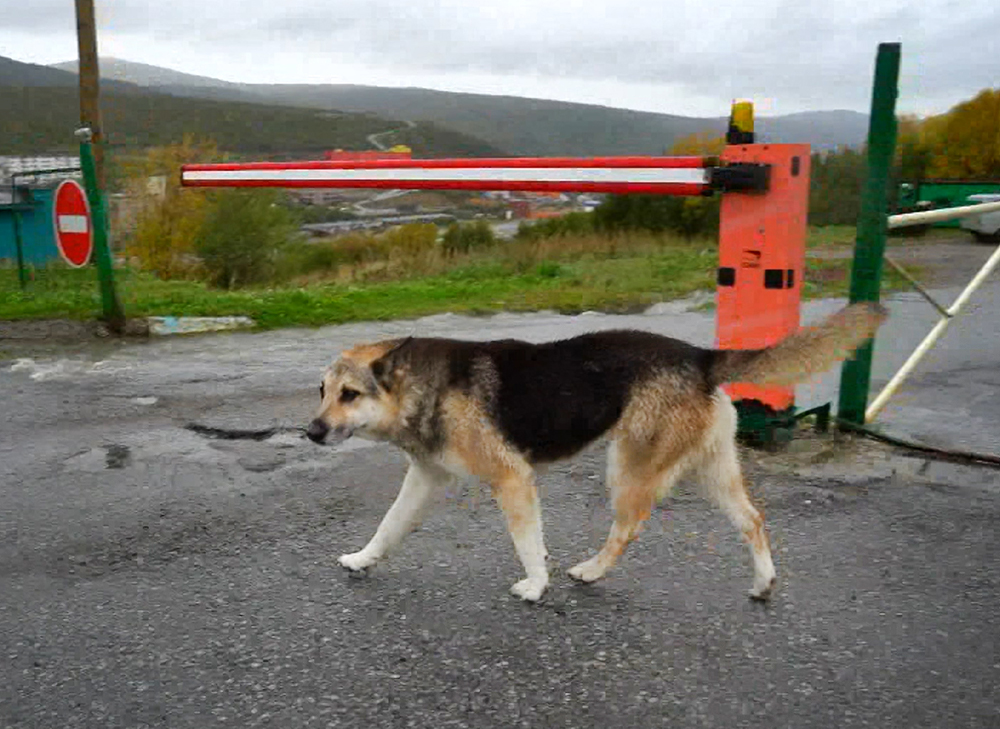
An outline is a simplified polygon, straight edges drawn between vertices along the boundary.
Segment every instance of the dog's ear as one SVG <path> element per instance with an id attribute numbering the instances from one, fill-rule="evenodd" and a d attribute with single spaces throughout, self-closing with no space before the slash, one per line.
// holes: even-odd
<path id="1" fill-rule="evenodd" d="M 398 356 L 405 346 L 413 340 L 412 335 L 400 341 L 379 358 L 371 363 L 371 372 L 379 386 L 389 392 L 392 388 L 395 371 L 399 362 Z"/>

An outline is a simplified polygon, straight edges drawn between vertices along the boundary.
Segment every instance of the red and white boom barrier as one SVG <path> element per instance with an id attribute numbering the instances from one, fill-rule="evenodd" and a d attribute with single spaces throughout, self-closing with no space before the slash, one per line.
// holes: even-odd
<path id="1" fill-rule="evenodd" d="M 714 167 L 712 159 L 703 157 L 632 157 L 557 158 L 415 159 L 343 161 L 307 161 L 283 163 L 247 163 L 189 164 L 181 167 L 181 184 L 188 187 L 370 188 L 551 192 L 635 193 L 686 196 L 701 196 L 722 188 L 716 174 L 722 168 Z"/>

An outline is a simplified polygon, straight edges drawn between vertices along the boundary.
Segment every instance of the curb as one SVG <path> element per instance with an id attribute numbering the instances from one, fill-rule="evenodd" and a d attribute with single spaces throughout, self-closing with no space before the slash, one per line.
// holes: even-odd
<path id="1" fill-rule="evenodd" d="M 113 333 L 104 322 L 92 320 L 44 319 L 0 320 L 0 341 L 19 342 L 78 342 L 95 339 L 106 339 L 112 337 Z M 246 316 L 211 317 L 167 317 L 140 317 L 127 319 L 123 336 L 127 338 L 138 338 L 208 333 L 252 329 L 256 323 Z"/>
<path id="2" fill-rule="evenodd" d="M 254 321 L 248 317 L 244 316 L 212 317 L 149 317 L 145 319 L 149 336 L 165 336 L 204 333 L 248 329 L 254 327 Z"/>

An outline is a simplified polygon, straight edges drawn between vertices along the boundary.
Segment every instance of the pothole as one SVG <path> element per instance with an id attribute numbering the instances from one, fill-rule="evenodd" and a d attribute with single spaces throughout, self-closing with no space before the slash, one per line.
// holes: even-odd
<path id="1" fill-rule="evenodd" d="M 128 446 L 120 444 L 113 444 L 105 447 L 105 467 L 108 469 L 124 469 L 131 461 L 131 450 Z"/>
<path id="2" fill-rule="evenodd" d="M 226 440 L 241 440 L 264 441 L 282 432 L 295 432 L 304 433 L 304 428 L 276 427 L 253 429 L 226 428 L 209 426 L 197 423 L 187 423 L 184 428 L 206 438 Z"/>
<path id="3" fill-rule="evenodd" d="M 110 444 L 103 446 L 92 448 L 77 454 L 65 461 L 66 466 L 74 470 L 94 473 L 106 470 L 122 470 L 131 465 L 133 461 L 131 447 L 121 444 Z"/>

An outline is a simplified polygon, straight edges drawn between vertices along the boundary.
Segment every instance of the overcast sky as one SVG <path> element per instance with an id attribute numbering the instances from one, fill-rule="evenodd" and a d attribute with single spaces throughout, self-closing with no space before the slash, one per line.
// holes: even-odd
<path id="1" fill-rule="evenodd" d="M 935 114 L 987 87 L 1000 87 L 1000 65 L 994 50 L 1000 42 L 1000 0 L 843 0 L 821 3 L 817 0 L 449 0 L 176 0 L 97 0 L 100 54 L 233 81 L 276 83 L 353 83 L 534 96 L 696 116 L 724 116 L 733 97 L 754 99 L 760 115 L 843 108 L 868 111 L 874 56 L 878 42 L 902 42 L 901 111 Z M 73 0 L 0 0 L 0 54 L 23 61 L 47 64 L 76 58 Z"/>

